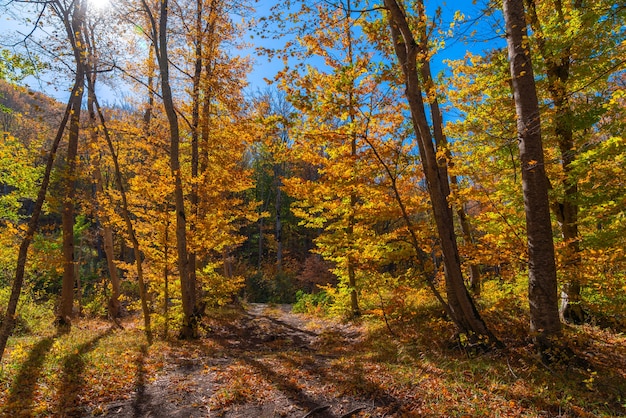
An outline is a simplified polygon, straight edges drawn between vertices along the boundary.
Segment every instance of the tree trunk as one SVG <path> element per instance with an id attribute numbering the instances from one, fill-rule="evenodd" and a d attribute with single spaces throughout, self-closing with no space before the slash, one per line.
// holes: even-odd
<path id="1" fill-rule="evenodd" d="M 164 329 L 163 340 L 167 340 L 169 332 L 169 224 L 170 226 L 169 217 L 169 212 L 166 208 L 165 215 L 164 238 L 163 250 L 164 252 L 164 266 L 163 270 L 164 286 L 163 305 L 164 325 Z"/>
<path id="2" fill-rule="evenodd" d="M 103 241 L 104 251 L 106 259 L 112 291 L 108 304 L 108 309 L 109 315 L 114 322 L 119 325 L 117 319 L 120 315 L 120 303 L 119 299 L 120 293 L 120 280 L 115 262 L 113 232 L 108 217 L 102 210 L 97 210 L 97 215 L 100 220 L 101 227 L 100 231 Z M 96 188 L 96 200 L 104 197 L 104 191 L 102 175 L 100 168 L 100 156 L 98 155 L 93 158 L 94 181 Z M 91 92 L 89 92 L 89 102 L 88 106 L 92 128 L 93 136 L 92 140 L 96 142 L 95 133 L 95 128 L 97 127 L 96 112 Z"/>
<path id="3" fill-rule="evenodd" d="M 359 317 L 361 313 L 359 305 L 354 257 L 353 253 L 354 237 L 355 212 L 357 201 L 357 196 L 355 192 L 351 190 L 350 197 L 350 205 L 348 219 L 347 235 L 349 243 L 348 260 L 348 277 L 350 290 L 351 316 L 354 318 Z M 353 78 L 348 87 L 348 108 L 350 125 L 353 127 L 350 133 L 350 156 L 354 164 L 352 168 L 356 170 L 357 152 L 357 133 L 354 129 L 356 119 L 354 97 L 354 87 L 355 81 Z M 347 0 L 345 14 L 347 45 L 348 49 L 347 53 L 348 63 L 350 67 L 354 66 L 354 61 L 352 35 L 352 23 L 351 16 L 352 12 L 350 0 Z"/>
<path id="4" fill-rule="evenodd" d="M 84 11 L 82 1 L 73 5 L 71 19 L 69 15 L 69 11 L 56 9 L 58 16 L 62 19 L 73 50 L 76 68 L 75 73 L 75 82 L 79 87 L 75 93 L 70 99 L 71 103 L 71 111 L 65 172 L 65 185 L 62 215 L 62 242 L 64 266 L 60 304 L 58 309 L 56 323 L 60 327 L 69 327 L 73 315 L 74 287 L 76 282 L 74 261 L 74 210 L 76 186 L 76 171 L 79 135 L 80 129 L 80 118 L 85 78 L 84 64 L 85 54 L 83 35 L 83 27 Z"/>
<path id="5" fill-rule="evenodd" d="M 74 291 L 75 280 L 74 257 L 74 235 L 73 231 L 74 223 L 74 203 L 76 183 L 76 164 L 78 143 L 80 112 L 83 88 L 81 87 L 77 95 L 73 97 L 72 111 L 72 115 L 70 119 L 70 126 L 66 164 L 64 172 L 65 180 L 65 191 L 62 214 L 62 242 L 64 266 L 63 272 L 61 296 L 56 322 L 58 326 L 70 326 L 73 313 Z M 84 83 L 84 71 L 77 69 L 77 82 Z"/>
<path id="6" fill-rule="evenodd" d="M 117 320 L 120 316 L 120 303 L 119 299 L 120 293 L 120 281 L 115 261 L 113 232 L 110 225 L 110 221 L 103 211 L 96 209 L 97 216 L 100 220 L 101 227 L 100 232 L 103 242 L 104 251 L 108 269 L 112 292 L 108 304 L 108 313 L 110 317 L 115 323 L 119 325 Z M 93 158 L 94 181 L 96 188 L 96 200 L 104 196 L 104 192 L 102 175 L 100 169 L 100 156 L 98 155 Z M 88 107 L 94 129 L 98 125 L 95 116 L 95 110 L 92 103 Z M 93 138 L 94 142 L 97 139 Z"/>
<path id="7" fill-rule="evenodd" d="M 409 104 L 412 120 L 416 133 L 418 145 L 444 260 L 448 310 L 460 332 L 466 334 L 472 342 L 483 340 L 497 344 L 497 340 L 488 329 L 479 314 L 464 283 L 454 228 L 452 210 L 447 201 L 450 189 L 445 164 L 438 164 L 436 151 L 425 111 L 417 63 L 419 48 L 410 28 L 403 10 L 396 0 L 385 0 L 384 3 L 388 10 L 389 24 L 396 54 L 402 69 L 406 88 L 405 93 Z"/>
<path id="8" fill-rule="evenodd" d="M 561 295 L 561 305 L 560 312 L 562 319 L 578 323 L 583 323 L 587 316 L 581 304 L 579 268 L 580 264 L 580 250 L 578 228 L 578 206 L 576 202 L 578 191 L 577 184 L 571 173 L 571 165 L 577 154 L 573 138 L 573 117 L 569 99 L 567 84 L 570 74 L 571 51 L 569 47 L 560 49 L 555 53 L 550 51 L 544 36 L 539 36 L 537 40 L 542 57 L 545 65 L 549 92 L 555 107 L 555 132 L 561 156 L 561 162 L 563 171 L 562 184 L 564 191 L 563 201 L 553 204 L 554 212 L 561 227 L 562 238 L 566 244 L 563 269 L 567 274 L 568 282 L 563 285 Z M 537 14 L 535 0 L 527 0 L 530 21 L 533 31 L 542 34 L 542 28 Z M 563 14 L 562 6 L 557 1 L 556 10 L 561 22 L 565 21 Z"/>
<path id="9" fill-rule="evenodd" d="M 538 102 L 530 53 L 528 46 L 523 0 L 503 0 L 503 11 L 506 24 L 507 41 L 513 92 L 516 107 L 518 139 L 522 171 L 522 180 L 528 237 L 530 329 L 537 344 L 542 352 L 552 345 L 551 339 L 559 335 L 561 330 L 557 302 L 557 283 L 553 241 L 548 198 L 548 183 L 545 171 Z"/>
<path id="10" fill-rule="evenodd" d="M 257 249 L 258 256 L 257 263 L 257 269 L 260 273 L 261 272 L 263 265 L 262 266 L 263 260 L 263 240 L 264 222 L 264 218 L 260 216 L 258 223 L 258 233 L 259 233 Z"/>
<path id="11" fill-rule="evenodd" d="M 155 80 L 154 53 L 155 55 L 154 49 L 150 48 L 148 57 L 147 66 L 148 75 L 146 84 L 147 86 L 148 99 L 145 111 L 143 116 L 144 128 L 144 132 L 148 133 L 150 127 L 153 115 L 154 105 L 155 88 L 154 86 Z"/>
<path id="12" fill-rule="evenodd" d="M 281 176 L 283 175 L 281 163 L 274 163 L 273 167 L 274 177 L 274 183 L 276 192 L 275 199 L 275 239 L 277 244 L 276 257 L 276 264 L 277 272 L 281 272 L 283 267 L 283 245 L 282 222 L 281 212 L 282 204 L 282 183 Z"/>
<path id="13" fill-rule="evenodd" d="M 183 314 L 183 321 L 180 332 L 180 337 L 184 339 L 197 338 L 197 320 L 195 316 L 196 298 L 195 284 L 191 283 L 189 271 L 189 259 L 187 243 L 187 225 L 184 194 L 179 156 L 180 134 L 177 115 L 175 109 L 169 77 L 169 64 L 167 38 L 168 6 L 169 0 L 161 0 L 158 29 L 158 41 L 154 44 L 161 77 L 161 86 L 163 102 L 170 129 L 170 169 L 175 182 L 174 186 L 176 219 L 175 230 L 177 246 L 178 264 L 180 279 Z"/>
<path id="14" fill-rule="evenodd" d="M 107 264 L 112 292 L 108 304 L 109 315 L 114 322 L 119 325 L 117 320 L 121 315 L 121 308 L 119 299 L 120 295 L 120 280 L 115 262 L 114 248 L 113 243 L 113 232 L 111 226 L 103 223 L 101 231 L 104 243 L 104 249 L 106 256 Z"/>
<path id="15" fill-rule="evenodd" d="M 11 288 L 11 292 L 3 320 L 0 327 L 0 360 L 1 362 L 7 343 L 8 339 L 12 332 L 15 324 L 17 307 L 23 284 L 24 277 L 29 247 L 35 235 L 50 181 L 51 173 L 59 146 L 72 111 L 72 101 L 74 96 L 82 86 L 75 82 L 74 86 L 72 90 L 61 122 L 47 159 L 44 174 L 26 231 L 19 248 L 14 280 Z"/>
<path id="16" fill-rule="evenodd" d="M 225 247 L 222 253 L 223 265 L 223 272 L 224 276 L 227 280 L 232 278 L 234 274 L 233 269 L 233 257 L 230 249 L 227 245 L 227 247 Z"/>
<path id="17" fill-rule="evenodd" d="M 420 71 L 429 105 L 434 137 L 437 148 L 441 153 L 442 150 L 446 158 L 440 158 L 439 165 L 442 170 L 442 176 L 448 176 L 449 180 L 453 187 L 458 188 L 458 180 L 456 176 L 448 175 L 447 166 L 452 157 L 448 147 L 448 143 L 447 138 L 443 131 L 443 116 L 439 106 L 435 85 L 430 67 L 430 55 L 427 53 L 428 49 L 428 37 L 426 25 L 427 22 L 423 0 L 420 0 L 417 5 L 420 21 L 418 25 L 420 47 L 422 51 L 420 55 Z M 463 206 L 459 206 L 456 210 L 465 243 L 469 245 L 473 242 L 470 224 Z M 472 263 L 470 266 L 470 285 L 473 292 L 476 295 L 480 294 L 480 271 L 477 264 Z"/>
<path id="18" fill-rule="evenodd" d="M 191 216 L 189 224 L 189 230 L 192 240 L 196 240 L 197 226 L 199 218 L 199 200 L 198 187 L 199 163 L 200 110 L 201 103 L 200 90 L 203 66 L 203 33 L 202 29 L 203 23 L 203 0 L 196 0 L 195 43 L 194 71 L 192 79 L 193 84 L 192 91 L 192 109 L 191 132 L 191 174 L 192 180 L 190 197 L 191 209 Z M 197 247 L 193 241 L 188 253 L 189 259 L 189 287 L 194 289 L 192 293 L 196 296 L 197 288 L 197 257 L 195 248 Z M 198 315 L 197 308 L 197 301 L 194 299 L 194 315 Z"/>

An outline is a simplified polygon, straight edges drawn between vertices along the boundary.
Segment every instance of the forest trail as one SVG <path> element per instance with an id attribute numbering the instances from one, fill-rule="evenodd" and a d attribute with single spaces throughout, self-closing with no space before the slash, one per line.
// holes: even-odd
<path id="1" fill-rule="evenodd" d="M 380 392 L 379 388 L 369 388 L 367 397 L 356 397 L 342 389 L 344 380 L 364 381 L 359 365 L 355 364 L 348 370 L 338 369 L 336 361 L 356 349 L 363 336 L 363 330 L 356 326 L 291 313 L 291 305 L 248 304 L 245 311 L 230 320 L 210 324 L 205 337 L 199 340 L 192 352 L 187 351 L 168 356 L 161 371 L 155 377 L 139 376 L 135 391 L 129 399 L 109 404 L 100 410 L 105 416 L 130 417 L 326 417 L 380 416 L 392 411 L 395 403 L 388 395 Z"/>

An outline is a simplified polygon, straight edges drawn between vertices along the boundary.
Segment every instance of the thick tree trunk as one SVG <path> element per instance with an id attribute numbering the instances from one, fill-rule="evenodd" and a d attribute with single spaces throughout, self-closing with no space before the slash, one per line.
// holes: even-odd
<path id="1" fill-rule="evenodd" d="M 506 24 L 507 42 L 514 98 L 516 107 L 518 136 L 522 173 L 522 179 L 528 238 L 530 325 L 530 330 L 542 351 L 552 345 L 551 339 L 559 335 L 561 330 L 557 302 L 557 287 L 555 258 L 548 197 L 548 183 L 545 171 L 538 102 L 530 53 L 528 46 L 523 0 L 503 0 L 503 11 Z"/>
<path id="2" fill-rule="evenodd" d="M 435 146 L 425 112 L 417 62 L 419 48 L 410 28 L 403 10 L 396 0 L 384 0 L 389 14 L 389 24 L 396 54 L 402 69 L 406 88 L 405 92 L 409 105 L 413 124 L 416 132 L 418 145 L 444 260 L 448 310 L 460 331 L 468 336 L 473 341 L 485 340 L 497 344 L 497 340 L 488 329 L 479 314 L 464 283 L 454 229 L 452 208 L 448 205 L 449 187 L 446 167 L 438 163 Z"/>
<path id="3" fill-rule="evenodd" d="M 578 228 L 578 206 L 576 202 L 578 191 L 577 184 L 571 173 L 571 165 L 577 154 L 573 138 L 573 117 L 569 99 L 567 84 L 570 74 L 571 51 L 569 47 L 560 49 L 556 52 L 551 52 L 544 36 L 538 36 L 538 42 L 539 48 L 545 65 L 549 92 L 555 108 L 555 132 L 561 156 L 561 162 L 563 171 L 562 184 L 564 191 L 563 201 L 553 203 L 554 212 L 561 227 L 562 237 L 566 244 L 563 269 L 567 276 L 567 281 L 562 287 L 560 312 L 562 319 L 576 323 L 583 323 L 587 316 L 581 304 L 579 268 L 580 262 L 580 250 Z M 527 0 L 530 23 L 535 32 L 542 34 L 543 32 L 536 10 L 535 0 Z M 557 1 L 556 10 L 561 22 L 565 21 L 561 4 Z"/>

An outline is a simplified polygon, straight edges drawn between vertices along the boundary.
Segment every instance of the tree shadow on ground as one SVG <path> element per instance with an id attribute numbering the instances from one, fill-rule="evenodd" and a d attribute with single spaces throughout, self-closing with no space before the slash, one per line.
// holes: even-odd
<path id="1" fill-rule="evenodd" d="M 77 347 L 73 353 L 67 355 L 63 358 L 60 382 L 60 387 L 58 393 L 59 402 L 56 408 L 55 415 L 68 417 L 73 416 L 81 416 L 83 411 L 80 410 L 80 393 L 85 384 L 84 373 L 86 362 L 84 356 L 95 348 L 100 340 L 110 335 L 116 328 L 112 326 L 102 333 Z"/>
<path id="2" fill-rule="evenodd" d="M 320 410 L 320 412 L 316 413 L 316 417 L 337 418 L 334 414 L 321 409 L 326 405 L 322 405 L 309 396 L 296 384 L 289 380 L 289 376 L 283 376 L 276 372 L 266 365 L 248 356 L 242 356 L 242 360 L 252 367 L 259 371 L 266 380 L 273 383 L 277 388 L 299 407 L 305 410 Z"/>
<path id="3" fill-rule="evenodd" d="M 141 406 L 144 401 L 146 389 L 146 380 L 145 359 L 148 354 L 148 349 L 146 344 L 142 344 L 140 348 L 141 355 L 135 361 L 137 373 L 135 381 L 135 387 L 136 393 L 132 405 L 133 412 L 133 416 L 137 417 L 141 416 L 142 412 Z"/>
<path id="4" fill-rule="evenodd" d="M 286 322 L 271 316 L 264 316 L 264 318 L 266 318 L 273 323 L 278 326 L 299 333 L 308 335 L 313 337 L 317 337 L 318 335 L 317 333 L 312 331 L 294 326 Z"/>
<path id="5" fill-rule="evenodd" d="M 19 414 L 27 416 L 33 415 L 32 406 L 34 400 L 36 384 L 42 370 L 47 355 L 55 341 L 62 333 L 58 332 L 54 335 L 43 339 L 33 346 L 28 355 L 27 359 L 21 366 L 11 385 L 8 398 L 3 411 L 11 416 L 15 416 Z"/>
<path id="6" fill-rule="evenodd" d="M 237 351 L 231 353 L 261 374 L 265 380 L 285 395 L 294 405 L 316 417 L 335 418 L 348 415 L 339 413 L 336 407 L 345 401 L 355 406 L 354 412 L 363 409 L 362 404 L 377 405 L 393 411 L 399 410 L 403 404 L 387 390 L 367 377 L 367 371 L 358 364 L 358 350 L 354 344 L 356 335 L 346 330 L 326 329 L 316 332 L 308 330 L 302 325 L 288 322 L 263 314 L 256 317 L 267 319 L 273 324 L 272 330 L 267 330 L 281 337 L 274 341 L 267 342 L 249 338 L 246 344 L 240 344 Z M 293 374 L 284 374 L 279 367 L 274 367 L 262 360 L 266 355 L 291 366 L 285 370 L 295 369 L 306 370 L 309 377 L 306 382 L 298 381 Z M 260 334 L 253 323 L 249 323 L 247 329 L 248 337 Z M 340 365 L 328 363 L 329 359 L 346 358 Z M 311 386 L 317 386 L 317 391 Z M 283 341 L 284 337 L 290 338 Z"/>

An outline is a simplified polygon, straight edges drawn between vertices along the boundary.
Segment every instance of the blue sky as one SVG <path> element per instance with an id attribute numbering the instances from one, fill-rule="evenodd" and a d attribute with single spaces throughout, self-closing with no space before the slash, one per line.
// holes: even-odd
<path id="1" fill-rule="evenodd" d="M 477 53 L 497 47 L 505 47 L 505 40 L 496 32 L 497 24 L 497 18 L 489 17 L 476 22 L 460 26 L 455 28 L 455 37 L 446 39 L 445 47 L 439 51 L 432 61 L 433 73 L 445 71 L 447 67 L 442 62 L 447 59 L 458 59 L 463 57 L 468 50 Z M 282 62 L 277 60 L 270 61 L 265 57 L 259 57 L 254 54 L 254 46 L 268 46 L 267 42 L 275 42 L 271 46 L 279 46 L 281 41 L 269 41 L 256 36 L 245 40 L 252 44 L 252 48 L 237 52 L 241 54 L 251 54 L 255 62 L 251 73 L 248 78 L 251 84 L 250 90 L 262 89 L 266 86 L 263 78 L 272 78 L 282 67 Z M 442 14 L 442 28 L 448 28 L 456 11 L 460 10 L 469 22 L 481 16 L 482 2 L 476 5 L 469 1 L 426 1 L 428 15 L 433 15 L 435 9 L 441 6 Z M 66 101 L 70 84 L 57 74 L 49 74 L 40 81 L 33 79 L 26 80 L 29 86 L 37 90 L 41 90 L 61 101 Z M 5 13 L 0 19 L 0 37 L 3 41 L 9 39 L 19 31 L 23 33 L 30 31 L 30 26 L 20 22 Z M 120 91 L 115 91 L 102 85 L 101 97 L 103 102 L 113 103 L 124 98 Z M 256 10 L 255 18 L 269 15 L 269 9 L 277 2 L 268 0 L 259 0 L 255 5 Z"/>
<path id="2" fill-rule="evenodd" d="M 457 11 L 462 12 L 465 17 L 466 24 L 455 27 L 454 37 L 445 39 L 445 47 L 438 52 L 431 62 L 432 68 L 435 75 L 441 71 L 446 71 L 448 67 L 443 62 L 448 59 L 462 59 L 468 50 L 477 53 L 496 48 L 506 47 L 505 39 L 501 35 L 503 30 L 498 19 L 500 14 L 498 9 L 493 16 L 483 16 L 484 1 L 478 1 L 476 5 L 471 1 L 430 1 L 426 0 L 427 12 L 431 17 L 437 8 L 441 7 L 441 28 L 449 28 Z M 249 77 L 253 88 L 264 86 L 263 78 L 272 78 L 283 66 L 282 62 L 278 60 L 268 61 L 267 57 L 258 57 L 253 54 L 254 47 L 243 51 L 247 53 L 252 53 L 256 63 Z M 269 15 L 269 9 L 277 2 L 266 0 L 260 0 L 254 5 L 257 9 L 256 18 Z M 266 39 L 261 39 L 255 36 L 250 42 L 258 42 L 265 46 L 280 46 L 281 41 L 270 41 Z"/>

